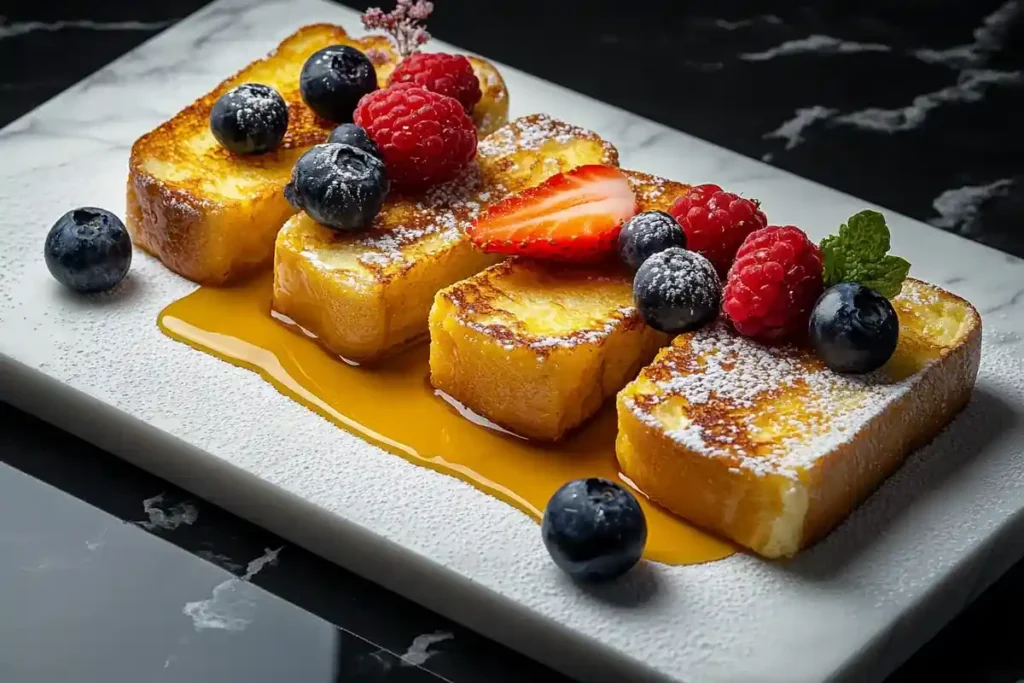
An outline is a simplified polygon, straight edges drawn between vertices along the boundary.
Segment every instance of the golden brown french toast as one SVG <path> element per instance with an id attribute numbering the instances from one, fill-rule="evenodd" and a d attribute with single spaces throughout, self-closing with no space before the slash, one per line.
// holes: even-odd
<path id="1" fill-rule="evenodd" d="M 361 233 L 341 233 L 319 225 L 303 212 L 290 219 L 279 233 L 275 252 L 273 310 L 298 324 L 334 353 L 362 363 L 375 360 L 425 336 L 430 306 L 438 289 L 474 274 L 501 258 L 475 250 L 465 235 L 466 227 L 486 205 L 516 191 L 536 185 L 551 175 L 585 164 L 618 164 L 616 149 L 593 133 L 539 114 L 514 120 L 479 142 L 476 160 L 455 180 L 433 187 L 421 195 L 390 195 L 368 231 Z"/>
<path id="2" fill-rule="evenodd" d="M 770 558 L 790 556 L 826 534 L 903 462 L 907 453 L 931 440 L 970 399 L 980 360 L 981 318 L 969 303 L 937 287 L 917 280 L 906 280 L 901 294 L 892 301 L 901 323 L 898 347 L 886 366 L 869 375 L 842 375 L 827 369 L 812 351 L 789 346 L 771 348 L 742 337 L 720 322 L 678 337 L 617 396 L 619 431 L 616 450 L 621 469 L 647 496 L 680 516 Z"/>
<path id="3" fill-rule="evenodd" d="M 272 54 L 249 65 L 132 145 L 127 186 L 127 224 L 135 244 L 161 259 L 166 266 L 189 279 L 206 284 L 219 284 L 234 280 L 271 261 L 275 236 L 283 223 L 296 212 L 281 194 L 297 158 L 312 145 L 325 141 L 335 124 L 316 117 L 303 101 L 299 89 L 299 74 L 309 55 L 329 45 L 346 44 L 377 56 L 375 67 L 379 84 L 383 87 L 399 59 L 391 43 L 383 36 L 350 37 L 341 27 L 319 23 L 302 28 L 284 40 Z M 209 114 L 221 94 L 242 83 L 259 83 L 276 88 L 289 106 L 288 130 L 281 145 L 271 152 L 249 156 L 234 155 L 219 145 L 209 129 Z M 507 120 L 508 94 L 500 75 L 488 61 L 470 57 L 484 94 L 472 114 L 479 131 L 486 134 Z"/>
<path id="4" fill-rule="evenodd" d="M 541 440 L 556 440 L 594 414 L 605 401 L 623 387 L 670 337 L 645 325 L 633 303 L 631 274 L 613 264 L 600 267 L 572 267 L 514 258 L 437 293 L 430 315 L 430 363 L 432 384 L 473 411 L 518 434 Z M 645 174 L 626 171 L 640 210 L 667 210 L 688 186 Z"/>

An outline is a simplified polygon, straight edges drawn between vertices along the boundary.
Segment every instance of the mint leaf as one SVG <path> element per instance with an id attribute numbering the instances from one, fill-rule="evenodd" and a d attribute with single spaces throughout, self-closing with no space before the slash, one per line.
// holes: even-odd
<path id="1" fill-rule="evenodd" d="M 881 213 L 865 210 L 850 217 L 846 224 L 841 225 L 838 233 L 825 238 L 820 244 L 823 255 L 824 283 L 827 288 L 842 282 L 855 282 L 871 288 L 888 298 L 893 298 L 899 294 L 910 267 L 909 262 L 899 257 L 886 255 L 890 248 L 890 232 Z"/>
<path id="2" fill-rule="evenodd" d="M 909 272 L 911 264 L 903 258 L 889 255 L 884 257 L 880 262 L 865 268 L 863 274 L 855 281 L 876 291 L 887 298 L 891 299 L 897 296 L 902 290 L 902 284 Z"/>

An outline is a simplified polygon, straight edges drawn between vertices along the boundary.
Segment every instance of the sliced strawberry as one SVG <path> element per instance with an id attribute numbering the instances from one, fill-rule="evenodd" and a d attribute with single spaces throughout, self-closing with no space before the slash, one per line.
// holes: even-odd
<path id="1" fill-rule="evenodd" d="M 468 233 L 473 243 L 484 252 L 521 255 L 532 258 L 577 262 L 595 261 L 614 251 L 617 237 L 623 223 L 637 213 L 637 202 L 625 175 L 618 168 L 589 164 L 552 177 L 541 184 L 509 197 L 491 206 L 470 226 Z"/>

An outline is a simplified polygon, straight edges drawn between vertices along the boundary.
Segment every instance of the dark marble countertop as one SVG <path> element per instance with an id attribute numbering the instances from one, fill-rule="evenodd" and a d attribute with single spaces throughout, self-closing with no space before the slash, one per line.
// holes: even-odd
<path id="1" fill-rule="evenodd" d="M 1024 257 L 1024 134 L 1019 123 L 1024 107 L 1024 7 L 1015 1 L 948 2 L 792 3 L 619 1 L 470 3 L 466 0 L 440 0 L 431 25 L 435 36 L 737 151 L 1008 252 Z M 549 670 L 238 519 L 8 406 L 0 404 L 0 682 L 64 681 L 113 683 L 147 681 L 479 681 L 563 680 Z M 0 125 L 6 124 L 205 3 L 200 0 L 170 0 L 160 3 L 64 1 L 0 5 Z M 1024 678 L 1016 624 L 1024 604 L 1024 563 L 1019 563 L 889 679 L 900 682 L 944 678 L 1013 683 Z"/>

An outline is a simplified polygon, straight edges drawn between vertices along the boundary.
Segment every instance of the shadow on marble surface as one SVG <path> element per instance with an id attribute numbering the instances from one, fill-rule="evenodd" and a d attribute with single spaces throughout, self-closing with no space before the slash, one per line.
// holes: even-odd
<path id="1" fill-rule="evenodd" d="M 574 583 L 575 587 L 597 600 L 604 603 L 618 608 L 633 609 L 641 608 L 655 598 L 662 587 L 658 571 L 652 563 L 643 560 L 625 575 L 615 582 L 590 584 L 586 583 Z"/>

